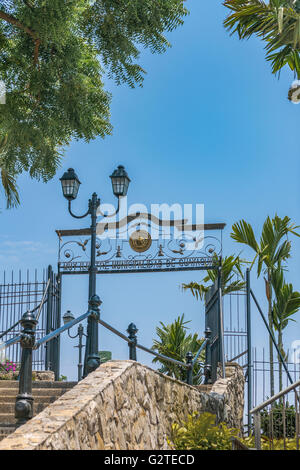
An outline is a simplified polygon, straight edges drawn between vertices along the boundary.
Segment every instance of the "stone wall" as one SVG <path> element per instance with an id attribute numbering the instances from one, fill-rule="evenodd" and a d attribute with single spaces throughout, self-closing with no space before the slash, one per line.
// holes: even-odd
<path id="1" fill-rule="evenodd" d="M 242 372 L 236 367 L 231 372 L 231 376 L 215 383 L 211 393 L 201 392 L 196 388 L 170 378 L 134 361 L 112 361 L 105 363 L 25 425 L 21 427 L 0 443 L 0 449 L 17 450 L 77 450 L 92 449 L 96 450 L 111 449 L 168 449 L 167 439 L 172 423 L 184 421 L 189 413 L 208 411 L 214 412 L 220 421 L 226 420 L 228 424 L 239 423 L 242 412 L 242 402 L 239 402 L 240 392 L 243 382 Z M 241 384 L 235 386 L 235 381 L 241 380 Z M 235 398 L 235 387 L 239 392 Z"/>
<path id="2" fill-rule="evenodd" d="M 213 386 L 210 393 L 212 396 L 219 397 L 219 401 L 224 404 L 219 406 L 222 407 L 222 419 L 228 426 L 237 428 L 243 430 L 244 395 L 244 388 L 245 380 L 242 368 L 236 363 L 226 363 L 225 372 L 226 379 L 221 377 L 220 370 L 219 368 L 218 379 Z"/>

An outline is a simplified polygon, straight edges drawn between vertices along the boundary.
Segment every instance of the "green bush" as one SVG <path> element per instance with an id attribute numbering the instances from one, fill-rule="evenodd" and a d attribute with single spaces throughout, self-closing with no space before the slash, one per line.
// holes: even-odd
<path id="1" fill-rule="evenodd" d="M 296 411 L 294 406 L 286 403 L 284 411 L 283 402 L 278 402 L 269 410 L 265 410 L 261 412 L 261 426 L 263 435 L 269 438 L 279 439 L 285 437 L 290 438 L 294 438 L 296 431 Z M 284 431 L 284 426 L 285 428 L 285 434 Z"/>
<path id="2" fill-rule="evenodd" d="M 176 423 L 173 424 L 170 439 L 168 439 L 169 445 L 175 450 L 232 450 L 232 437 L 237 437 L 239 433 L 238 429 L 228 428 L 224 423 L 216 424 L 216 416 L 210 413 L 206 413 L 200 414 L 196 412 L 191 415 L 189 415 L 187 421 L 180 425 Z"/>
<path id="3" fill-rule="evenodd" d="M 261 449 L 264 450 L 270 450 L 274 451 L 279 450 L 297 450 L 297 442 L 296 438 L 278 439 L 270 439 L 265 436 L 261 435 Z M 255 448 L 255 439 L 253 435 L 249 436 L 251 437 L 240 438 L 241 442 L 249 448 Z"/>

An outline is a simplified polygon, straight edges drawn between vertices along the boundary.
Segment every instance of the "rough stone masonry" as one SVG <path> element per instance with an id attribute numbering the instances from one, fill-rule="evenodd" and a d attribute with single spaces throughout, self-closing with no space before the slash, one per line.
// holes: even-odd
<path id="1" fill-rule="evenodd" d="M 168 449 L 167 438 L 169 436 L 172 424 L 186 419 L 187 415 L 195 411 L 201 412 L 208 411 L 216 413 L 218 421 L 225 421 L 228 425 L 242 428 L 244 376 L 240 367 L 236 364 L 227 365 L 226 371 L 227 375 L 226 379 L 219 379 L 208 394 L 195 387 L 190 386 L 161 374 L 139 363 L 132 361 L 111 361 L 104 364 L 26 424 L 22 426 L 0 443 L 0 450 L 54 450 L 153 449 Z"/>

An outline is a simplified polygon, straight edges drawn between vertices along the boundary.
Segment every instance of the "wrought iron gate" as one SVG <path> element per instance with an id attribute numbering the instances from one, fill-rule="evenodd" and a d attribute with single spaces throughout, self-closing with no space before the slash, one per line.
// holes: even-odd
<path id="1" fill-rule="evenodd" d="M 210 345 L 211 353 L 211 377 L 213 384 L 217 379 L 217 373 L 218 365 L 221 364 L 224 372 L 224 342 L 223 319 L 222 304 L 221 281 L 220 273 L 218 278 L 214 284 L 205 295 L 205 329 L 209 328 L 211 331 L 211 340 Z"/>
<path id="2" fill-rule="evenodd" d="M 42 306 L 38 326 L 36 332 L 36 336 L 37 340 L 54 330 L 60 326 L 60 277 L 54 273 L 50 265 L 48 269 L 44 269 L 40 278 L 36 269 L 32 277 L 28 270 L 23 277 L 21 271 L 16 275 L 13 271 L 9 276 L 5 271 L 0 283 L 0 334 L 4 332 L 19 321 L 24 313 L 37 307 L 41 302 L 49 280 L 50 280 L 45 301 Z M 46 347 L 37 349 L 33 354 L 33 366 L 34 370 L 53 370 L 57 379 L 59 375 L 59 339 L 55 339 L 48 343 Z M 18 343 L 9 348 L 9 359 L 16 363 L 20 363 L 21 353 L 20 343 Z M 8 340 L 20 332 L 20 324 L 18 324 L 2 338 Z"/>

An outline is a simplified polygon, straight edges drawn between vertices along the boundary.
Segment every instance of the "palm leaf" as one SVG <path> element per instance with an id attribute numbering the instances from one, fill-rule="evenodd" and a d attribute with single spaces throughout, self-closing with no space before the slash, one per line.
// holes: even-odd
<path id="1" fill-rule="evenodd" d="M 223 3 L 230 11 L 230 13 L 224 22 L 224 26 L 229 30 L 231 34 L 237 33 L 240 39 L 250 38 L 253 34 L 262 39 L 266 44 L 266 59 L 271 62 L 272 69 L 272 73 L 279 74 L 282 68 L 286 65 L 300 78 L 300 61 L 299 57 L 300 39 L 300 12 L 298 3 L 291 0 L 272 0 L 268 3 L 258 0 L 228 0 Z"/>
<path id="2" fill-rule="evenodd" d="M 2 186 L 5 194 L 7 206 L 8 209 L 11 208 L 18 206 L 20 203 L 18 188 L 16 182 L 16 178 L 7 171 L 3 165 L 0 169 Z"/>
<path id="3" fill-rule="evenodd" d="M 232 227 L 232 229 L 231 238 L 240 243 L 245 244 L 251 247 L 256 252 L 260 251 L 257 242 L 255 238 L 254 232 L 250 224 L 245 221 L 246 220 L 242 220 L 239 222 L 235 223 Z"/>

